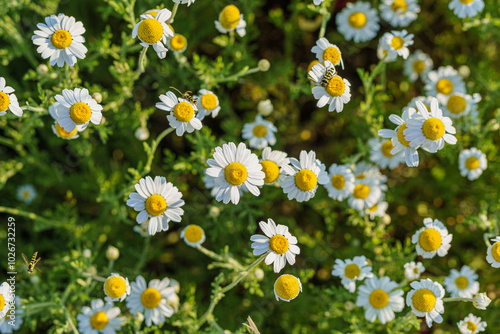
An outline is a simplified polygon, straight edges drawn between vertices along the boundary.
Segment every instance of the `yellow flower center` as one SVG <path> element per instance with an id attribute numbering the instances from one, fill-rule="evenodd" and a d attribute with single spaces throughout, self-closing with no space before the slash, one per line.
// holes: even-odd
<path id="1" fill-rule="evenodd" d="M 253 132 L 254 136 L 261 138 L 265 137 L 267 133 L 267 129 L 264 125 L 260 124 L 258 124 L 253 128 Z"/>
<path id="2" fill-rule="evenodd" d="M 226 181 L 232 185 L 240 185 L 244 183 L 247 178 L 248 173 L 246 167 L 242 164 L 238 162 L 233 162 L 231 163 L 225 167 L 224 172 L 224 176 L 226 180 Z"/>
<path id="3" fill-rule="evenodd" d="M 492 257 L 498 262 L 500 262 L 500 242 L 497 242 L 493 245 L 492 250 Z"/>
<path id="4" fill-rule="evenodd" d="M 412 297 L 412 301 L 413 305 L 418 311 L 426 313 L 426 312 L 430 312 L 434 307 L 436 303 L 436 298 L 434 294 L 431 290 L 427 289 L 420 289 L 416 291 Z"/>
<path id="5" fill-rule="evenodd" d="M 151 11 L 147 11 L 146 14 L 148 14 L 154 17 L 157 17 L 155 16 L 159 13 L 158 12 L 157 10 L 149 10 Z"/>
<path id="6" fill-rule="evenodd" d="M 22 194 L 22 196 L 25 200 L 26 199 L 30 197 L 30 193 L 28 191 L 24 191 Z"/>
<path id="7" fill-rule="evenodd" d="M 449 112 L 455 114 L 459 114 L 463 112 L 465 110 L 467 103 L 464 97 L 456 95 L 452 95 L 448 100 L 447 104 L 447 108 Z"/>
<path id="8" fill-rule="evenodd" d="M 471 321 L 467 321 L 467 329 L 470 330 L 473 334 L 476 331 L 477 327 L 477 325 Z M 468 0 L 460 0 L 461 2 L 468 1 L 470 1 Z M 470 0 L 471 1 L 473 0 Z"/>
<path id="9" fill-rule="evenodd" d="M 392 39 L 391 43 L 391 47 L 392 47 L 396 50 L 398 50 L 404 47 L 404 39 L 402 37 L 396 36 Z"/>
<path id="10" fill-rule="evenodd" d="M 364 184 L 357 184 L 354 189 L 353 194 L 354 197 L 358 199 L 364 199 L 369 196 L 370 191 L 370 187 Z"/>
<path id="11" fill-rule="evenodd" d="M 153 288 L 148 288 L 142 293 L 141 297 L 141 301 L 143 305 L 147 308 L 152 309 L 156 308 L 160 303 L 161 299 L 161 295 L 159 291 L 157 289 Z"/>
<path id="12" fill-rule="evenodd" d="M 157 20 L 153 18 L 147 18 L 140 23 L 138 30 L 138 35 L 141 41 L 150 44 L 154 44 L 158 42 L 162 38 L 163 32 L 163 27 L 161 23 Z"/>
<path id="13" fill-rule="evenodd" d="M 445 128 L 444 124 L 440 119 L 436 118 L 430 118 L 426 120 L 422 126 L 422 131 L 424 135 L 427 139 L 433 140 L 437 140 L 441 138 L 444 134 L 445 132 Z"/>
<path id="14" fill-rule="evenodd" d="M 436 83 L 436 88 L 439 93 L 446 95 L 450 94 L 453 90 L 453 84 L 449 79 L 443 78 Z"/>
<path id="15" fill-rule="evenodd" d="M 193 118 L 194 114 L 194 109 L 192 105 L 190 103 L 186 102 L 180 102 L 175 105 L 173 112 L 176 119 L 181 122 L 188 122 Z"/>
<path id="16" fill-rule="evenodd" d="M 467 278 L 463 276 L 460 276 L 455 279 L 455 284 L 457 287 L 457 288 L 462 290 L 468 287 L 469 283 L 469 282 Z"/>
<path id="17" fill-rule="evenodd" d="M 378 203 L 375 204 L 375 205 L 368 209 L 368 211 L 373 212 L 375 212 L 376 211 L 378 207 Z"/>
<path id="18" fill-rule="evenodd" d="M 153 194 L 146 199 L 145 206 L 146 210 L 150 215 L 154 216 L 158 216 L 162 214 L 163 214 L 167 207 L 167 205 L 166 201 L 163 196 L 157 194 Z"/>
<path id="19" fill-rule="evenodd" d="M 122 277 L 118 276 L 112 276 L 106 280 L 104 289 L 107 295 L 112 298 L 118 298 L 122 297 L 125 292 L 126 294 L 126 289 L 127 287 L 126 282 Z"/>
<path id="20" fill-rule="evenodd" d="M 335 47 L 329 47 L 325 49 L 322 56 L 324 61 L 328 60 L 329 61 L 334 65 L 336 65 L 340 62 L 341 56 L 340 51 Z"/>
<path id="21" fill-rule="evenodd" d="M 277 279 L 275 285 L 275 289 L 278 296 L 284 299 L 289 300 L 295 298 L 299 294 L 300 288 L 300 284 L 297 278 L 291 275 L 286 274 L 281 276 Z"/>
<path id="22" fill-rule="evenodd" d="M 474 170 L 478 168 L 480 164 L 479 160 L 474 156 L 470 156 L 472 157 L 467 158 L 465 164 L 466 168 L 469 170 Z"/>
<path id="23" fill-rule="evenodd" d="M 325 88 L 326 92 L 331 96 L 336 97 L 341 96 L 344 92 L 345 88 L 345 84 L 342 78 L 338 76 L 334 76 L 336 77 L 331 78 Z"/>
<path id="24" fill-rule="evenodd" d="M 371 292 L 369 299 L 370 305 L 377 309 L 381 309 L 387 306 L 389 302 L 389 297 L 388 293 L 381 289 L 376 289 Z"/>
<path id="25" fill-rule="evenodd" d="M 94 314 L 93 314 L 91 318 L 90 319 L 90 323 L 92 328 L 97 330 L 101 330 L 105 328 L 108 322 L 108 318 L 106 314 L 103 312 L 98 312 Z"/>
<path id="26" fill-rule="evenodd" d="M 3 295 L 0 294 L 0 310 L 4 310 L 3 309 L 5 306 L 5 300 L 3 296 Z"/>
<path id="27" fill-rule="evenodd" d="M 413 271 L 415 274 L 419 274 L 419 272 L 418 268 L 414 268 Z"/>
<path id="28" fill-rule="evenodd" d="M 201 240 L 203 236 L 203 230 L 200 226 L 196 225 L 193 224 L 186 227 L 184 231 L 184 237 L 185 237 L 187 241 L 195 243 Z"/>
<path id="29" fill-rule="evenodd" d="M 407 127 L 406 123 L 403 123 L 399 128 L 397 132 L 397 136 L 400 143 L 405 146 L 408 147 L 410 147 L 410 142 L 406 140 L 404 134 L 404 130 L 408 128 Z"/>
<path id="30" fill-rule="evenodd" d="M 282 254 L 286 253 L 286 252 L 289 248 L 289 243 L 286 237 L 285 237 L 281 235 L 274 235 L 269 241 L 269 248 L 274 252 L 281 255 Z"/>
<path id="31" fill-rule="evenodd" d="M 262 168 L 262 170 L 265 174 L 264 182 L 267 183 L 272 183 L 276 181 L 279 175 L 279 169 L 278 165 L 274 162 L 269 160 L 265 160 L 261 162 Z"/>
<path id="32" fill-rule="evenodd" d="M 345 185 L 345 180 L 344 176 L 340 175 L 341 174 L 336 174 L 331 178 L 332 186 L 338 190 L 340 190 L 344 189 Z"/>
<path id="33" fill-rule="evenodd" d="M 65 138 L 69 138 L 73 137 L 76 133 L 77 132 L 77 128 L 75 126 L 75 129 L 73 131 L 69 132 L 65 130 L 64 129 L 61 125 L 57 122 L 55 126 L 56 130 L 56 132 L 60 137 Z"/>
<path id="34" fill-rule="evenodd" d="M 201 98 L 201 104 L 205 109 L 210 110 L 216 108 L 217 104 L 217 99 L 215 95 L 211 93 L 205 93 Z"/>
<path id="35" fill-rule="evenodd" d="M 52 34 L 51 41 L 53 46 L 59 49 L 64 49 L 71 45 L 72 40 L 72 36 L 71 35 L 68 31 L 61 29 L 56 31 Z"/>
<path id="36" fill-rule="evenodd" d="M 313 66 L 319 63 L 319 62 L 316 58 L 316 60 L 311 61 L 308 66 L 307 71 L 309 73 L 311 71 Z"/>
<path id="37" fill-rule="evenodd" d="M 82 102 L 78 102 L 74 104 L 73 104 L 71 108 L 70 109 L 70 116 L 73 121 L 77 124 L 83 124 L 87 123 L 90 119 L 91 115 L 91 108 L 86 103 Z"/>
<path id="38" fill-rule="evenodd" d="M 440 233 L 436 230 L 432 228 L 428 228 L 423 231 L 422 232 L 419 237 L 419 243 L 420 247 L 426 251 L 431 252 L 431 251 L 435 251 L 441 246 L 442 242 L 442 238 Z"/>
<path id="39" fill-rule="evenodd" d="M 3 112 L 7 110 L 10 104 L 10 100 L 9 96 L 5 93 L 4 92 L 0 92 L 0 112 Z"/>
<path id="40" fill-rule="evenodd" d="M 385 156 L 389 158 L 393 157 L 394 156 L 390 153 L 391 151 L 394 147 L 392 144 L 392 142 L 390 139 L 386 141 L 382 144 L 381 150 L 384 155 Z"/>
<path id="41" fill-rule="evenodd" d="M 399 12 L 405 13 L 407 10 L 407 5 L 406 1 L 402 0 L 396 0 L 392 3 L 391 7 L 392 11 L 396 12 L 401 11 Z"/>
<path id="42" fill-rule="evenodd" d="M 345 267 L 344 272 L 345 277 L 352 280 L 359 276 L 361 272 L 361 271 L 358 265 L 354 264 L 350 264 Z"/>
<path id="43" fill-rule="evenodd" d="M 359 29 L 364 27 L 366 24 L 367 19 L 365 14 L 361 12 L 355 12 L 350 15 L 348 19 L 349 24 L 354 28 L 355 28 Z"/>
<path id="44" fill-rule="evenodd" d="M 412 65 L 413 70 L 418 74 L 422 74 L 426 67 L 426 66 L 424 62 L 419 60 L 416 60 Z"/>
<path id="45" fill-rule="evenodd" d="M 236 6 L 232 5 L 229 5 L 224 8 L 220 14 L 219 19 L 220 24 L 227 30 L 230 30 L 236 28 L 240 20 L 240 11 Z"/>
<path id="46" fill-rule="evenodd" d="M 170 40 L 170 46 L 173 51 L 179 51 L 183 50 L 186 46 L 187 44 L 187 40 L 183 35 L 179 34 L 175 34 Z"/>
<path id="47" fill-rule="evenodd" d="M 303 191 L 310 191 L 314 189 L 316 187 L 317 183 L 317 177 L 315 173 L 308 169 L 303 169 L 296 173 L 295 178 L 295 183 L 298 188 Z"/>
<path id="48" fill-rule="evenodd" d="M 458 0 L 463 4 L 468 4 L 473 2 L 475 0 Z"/>

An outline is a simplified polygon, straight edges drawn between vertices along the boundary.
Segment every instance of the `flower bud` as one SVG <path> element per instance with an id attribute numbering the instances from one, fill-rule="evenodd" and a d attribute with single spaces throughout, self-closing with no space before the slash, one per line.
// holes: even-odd
<path id="1" fill-rule="evenodd" d="M 474 296 L 473 300 L 473 304 L 475 308 L 482 310 L 486 310 L 487 306 L 490 304 L 491 300 L 491 299 L 487 297 L 486 293 L 482 292 L 484 293 L 479 293 Z"/>
<path id="2" fill-rule="evenodd" d="M 274 109 L 274 108 L 270 100 L 268 99 L 266 100 L 260 101 L 257 106 L 257 109 L 260 114 L 264 116 L 269 116 L 272 112 Z"/>
<path id="3" fill-rule="evenodd" d="M 47 65 L 43 64 L 40 64 L 37 68 L 37 73 L 43 75 L 47 74 L 49 70 Z"/>
<path id="4" fill-rule="evenodd" d="M 90 258 L 92 254 L 91 250 L 89 249 L 85 249 L 83 252 L 83 257 L 86 258 Z"/>
<path id="5" fill-rule="evenodd" d="M 94 93 L 93 93 L 92 97 L 97 103 L 101 103 L 102 101 L 102 97 L 101 93 L 97 92 L 96 92 Z"/>
<path id="6" fill-rule="evenodd" d="M 269 70 L 270 66 L 270 62 L 266 59 L 262 59 L 258 62 L 258 66 L 259 70 L 264 72 Z"/>
<path id="7" fill-rule="evenodd" d="M 118 249 L 117 248 L 112 246 L 108 246 L 108 248 L 106 252 L 106 256 L 108 260 L 113 261 L 117 260 L 118 259 L 120 254 Z"/>
<path id="8" fill-rule="evenodd" d="M 135 137 L 139 140 L 144 141 L 148 139 L 149 137 L 149 132 L 147 128 L 145 127 L 139 127 L 135 132 Z"/>

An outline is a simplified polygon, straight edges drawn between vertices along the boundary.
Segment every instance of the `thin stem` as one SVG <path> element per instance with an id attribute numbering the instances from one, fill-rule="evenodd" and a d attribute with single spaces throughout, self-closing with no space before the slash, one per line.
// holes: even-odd
<path id="1" fill-rule="evenodd" d="M 171 16 L 167 22 L 167 24 L 168 24 L 173 21 L 174 18 L 177 12 L 179 5 L 179 3 L 175 3 L 172 11 L 172 15 Z"/>
<path id="2" fill-rule="evenodd" d="M 258 72 L 261 70 L 257 67 L 254 68 L 250 69 L 249 69 L 246 71 L 242 71 L 237 73 L 221 79 L 216 81 L 216 83 L 219 83 L 232 81 L 236 80 L 241 77 Z"/>
<path id="3" fill-rule="evenodd" d="M 56 221 L 47 219 L 40 216 L 34 213 L 18 209 L 8 207 L 0 206 L 0 213 L 9 213 L 13 215 L 17 215 L 28 218 L 33 220 L 42 222 L 50 226 L 55 226 L 60 225 L 62 227 L 63 223 Z"/>
<path id="4" fill-rule="evenodd" d="M 458 301 L 469 302 L 473 302 L 473 298 L 469 298 L 455 297 L 450 297 L 446 298 L 442 298 L 443 302 L 453 302 Z"/>
<path id="5" fill-rule="evenodd" d="M 326 30 L 326 26 L 329 21 L 330 20 L 332 15 L 330 14 L 334 11 L 335 5 L 335 0 L 333 0 L 331 4 L 329 9 L 326 8 L 326 2 L 323 2 L 322 7 L 320 12 L 322 15 L 322 21 L 319 34 L 319 39 L 325 36 Z"/>
<path id="6" fill-rule="evenodd" d="M 200 245 L 199 244 L 196 248 L 201 252 L 214 260 L 219 261 L 224 261 L 225 259 L 221 256 L 212 251 L 211 251 Z"/>
<path id="7" fill-rule="evenodd" d="M 24 110 L 39 112 L 44 112 L 47 110 L 41 107 L 33 107 L 29 105 L 24 105 L 26 106 L 22 106 L 21 109 Z"/>
<path id="8" fill-rule="evenodd" d="M 146 55 L 146 54 L 148 47 L 144 47 L 140 54 L 140 56 L 138 62 L 138 68 L 137 72 L 139 75 L 143 73 L 144 73 L 146 64 L 145 64 L 147 60 Z"/>
<path id="9" fill-rule="evenodd" d="M 173 132 L 174 128 L 170 127 L 161 132 L 156 139 L 154 139 L 151 146 L 151 150 L 146 164 L 144 167 L 143 172 L 141 175 L 144 175 L 150 172 L 152 163 L 154 158 L 154 156 L 158 146 L 162 139 L 170 133 Z"/>
<path id="10" fill-rule="evenodd" d="M 150 245 L 151 239 L 151 237 L 150 236 L 146 236 L 144 242 L 143 249 L 141 253 L 141 256 L 136 266 L 134 271 L 135 273 L 139 273 L 146 261 L 146 256 Z"/>
<path id="11" fill-rule="evenodd" d="M 240 275 L 229 285 L 222 289 L 222 293 L 225 293 L 230 290 L 234 287 L 243 279 L 248 275 L 251 270 L 252 270 L 263 261 L 268 254 L 269 253 L 264 253 L 244 271 L 240 273 Z"/>
<path id="12" fill-rule="evenodd" d="M 69 313 L 69 311 L 64 304 L 62 307 L 64 311 L 66 318 L 68 321 L 70 325 L 70 326 L 75 334 L 79 334 L 79 332 L 76 327 Z"/>
<path id="13" fill-rule="evenodd" d="M 228 46 L 232 46 L 234 44 L 235 38 L 235 32 L 236 31 L 232 30 L 230 31 L 229 32 L 229 37 L 230 37 L 229 39 Z"/>

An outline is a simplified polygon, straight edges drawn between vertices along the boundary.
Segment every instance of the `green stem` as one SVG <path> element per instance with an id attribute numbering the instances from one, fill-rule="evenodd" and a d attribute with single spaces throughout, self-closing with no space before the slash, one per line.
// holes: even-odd
<path id="1" fill-rule="evenodd" d="M 151 167 L 154 157 L 156 151 L 158 146 L 162 139 L 170 133 L 175 129 L 171 127 L 166 129 L 158 135 L 158 137 L 152 141 L 150 154 L 149 154 L 146 165 L 145 165 L 142 173 L 140 174 L 143 176 L 149 173 L 151 169 Z"/>
<path id="2" fill-rule="evenodd" d="M 44 112 L 47 110 L 41 107 L 34 107 L 27 105 L 24 106 L 23 106 L 20 108 L 24 111 L 28 110 L 29 111 L 40 112 Z"/>
<path id="3" fill-rule="evenodd" d="M 228 46 L 232 46 L 234 44 L 235 38 L 235 32 L 236 31 L 233 30 L 229 31 L 229 38 L 230 36 Z"/>
<path id="4" fill-rule="evenodd" d="M 0 213 L 9 213 L 13 215 L 17 215 L 31 219 L 37 221 L 44 223 L 50 226 L 55 226 L 60 225 L 61 227 L 64 223 L 52 220 L 51 220 L 44 218 L 34 213 L 18 209 L 8 207 L 0 206 Z"/>
<path id="5" fill-rule="evenodd" d="M 320 12 L 322 15 L 322 21 L 319 34 L 319 39 L 325 36 L 326 30 L 326 26 L 329 21 L 330 20 L 332 15 L 330 14 L 334 11 L 335 7 L 335 0 L 333 0 L 331 4 L 329 9 L 326 8 L 326 2 L 323 2 Z"/>
<path id="6" fill-rule="evenodd" d="M 143 249 L 141 253 L 141 256 L 136 266 L 134 271 L 135 273 L 139 273 L 146 261 L 146 258 L 149 247 L 150 246 L 151 238 L 150 236 L 146 236 L 144 242 Z"/>
<path id="7" fill-rule="evenodd" d="M 137 72 L 139 75 L 145 72 L 146 60 L 147 62 L 146 54 L 148 47 L 144 47 L 140 54 L 140 56 L 138 62 L 138 68 Z"/>
<path id="8" fill-rule="evenodd" d="M 64 311 L 66 318 L 68 321 L 70 325 L 70 326 L 75 334 L 79 334 L 79 332 L 76 327 L 69 313 L 69 311 L 66 307 L 65 305 L 61 305 Z"/>
<path id="9" fill-rule="evenodd" d="M 171 16 L 167 22 L 167 24 L 168 24 L 173 21 L 178 9 L 179 5 L 179 3 L 175 3 L 172 11 L 172 15 Z"/>
<path id="10" fill-rule="evenodd" d="M 219 261 L 224 261 L 225 259 L 221 256 L 212 251 L 211 251 L 200 245 L 199 244 L 196 248 L 201 252 L 214 260 Z"/>
<path id="11" fill-rule="evenodd" d="M 54 306 L 55 305 L 54 302 L 42 302 L 44 303 L 39 303 L 29 304 L 23 305 L 23 309 L 28 309 L 26 310 L 40 308 L 45 308 L 50 306 Z"/>
<path id="12" fill-rule="evenodd" d="M 442 298 L 443 302 L 453 302 L 458 301 L 469 302 L 473 302 L 473 298 L 469 298 L 455 297 L 451 297 L 447 298 Z"/>
<path id="13" fill-rule="evenodd" d="M 225 82 L 234 81 L 241 77 L 251 74 L 259 72 L 261 70 L 257 67 L 251 69 L 249 69 L 245 71 L 241 71 L 237 73 L 221 79 L 216 81 L 216 83 L 220 83 Z"/>

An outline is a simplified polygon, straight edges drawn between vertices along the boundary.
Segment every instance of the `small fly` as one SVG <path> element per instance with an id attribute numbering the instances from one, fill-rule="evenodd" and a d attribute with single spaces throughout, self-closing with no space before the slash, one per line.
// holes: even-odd
<path id="1" fill-rule="evenodd" d="M 29 274 L 33 273 L 33 269 L 34 270 L 36 265 L 41 259 L 42 258 L 37 258 L 38 252 L 36 251 L 33 255 L 30 262 L 29 260 L 29 263 L 27 258 L 23 253 L 22 256 L 24 261 L 28 267 L 27 270 Z M 35 269 L 38 270 L 41 274 L 41 270 L 39 269 Z"/>
<path id="2" fill-rule="evenodd" d="M 193 98 L 193 95 L 191 91 L 187 91 L 184 93 L 180 92 L 177 88 L 171 86 L 170 88 L 174 89 L 175 90 L 180 94 L 181 94 L 181 98 L 182 98 L 194 104 L 196 104 L 197 100 Z"/>

